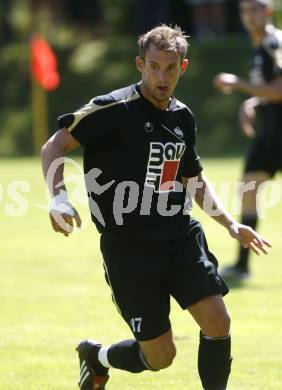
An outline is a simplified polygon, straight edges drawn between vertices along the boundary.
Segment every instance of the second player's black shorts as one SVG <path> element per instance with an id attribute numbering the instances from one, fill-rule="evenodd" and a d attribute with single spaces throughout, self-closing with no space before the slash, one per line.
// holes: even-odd
<path id="1" fill-rule="evenodd" d="M 248 154 L 246 162 L 244 172 L 254 172 L 261 171 L 269 173 L 270 177 L 273 177 L 277 171 L 282 171 L 282 129 L 279 129 L 279 131 L 273 131 L 265 127 L 264 131 L 256 138 Z"/>
<path id="2" fill-rule="evenodd" d="M 120 313 L 131 329 L 136 339 L 140 341 L 153 339 L 168 331 L 171 327 L 169 318 L 170 310 L 170 295 L 174 298 L 184 310 L 205 297 L 219 294 L 224 295 L 228 292 L 228 288 L 217 272 L 218 263 L 213 254 L 209 251 L 205 236 L 200 223 L 192 219 L 184 237 L 176 246 L 168 241 L 164 243 L 157 243 L 152 241 L 132 240 L 125 241 L 103 232 L 101 239 L 101 249 L 103 254 L 106 279 L 112 290 L 113 299 Z"/>

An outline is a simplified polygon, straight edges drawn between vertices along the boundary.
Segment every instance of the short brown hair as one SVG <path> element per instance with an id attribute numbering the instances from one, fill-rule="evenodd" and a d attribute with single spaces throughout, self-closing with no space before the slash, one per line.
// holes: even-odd
<path id="1" fill-rule="evenodd" d="M 137 42 L 138 43 L 140 56 L 143 59 L 145 59 L 145 55 L 151 44 L 152 44 L 161 50 L 174 52 L 180 55 L 182 61 L 185 57 L 187 52 L 188 46 L 187 38 L 190 37 L 184 33 L 178 25 L 170 26 L 162 24 L 140 36 Z"/>

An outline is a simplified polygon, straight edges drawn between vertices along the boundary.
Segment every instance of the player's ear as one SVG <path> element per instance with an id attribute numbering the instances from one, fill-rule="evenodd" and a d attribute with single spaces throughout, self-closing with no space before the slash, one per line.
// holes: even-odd
<path id="1" fill-rule="evenodd" d="M 186 58 L 182 61 L 181 66 L 181 74 L 184 74 L 187 69 L 189 62 L 190 61 Z"/>
<path id="2" fill-rule="evenodd" d="M 138 70 L 142 73 L 144 69 L 144 60 L 139 56 L 137 56 L 135 60 L 136 66 Z"/>

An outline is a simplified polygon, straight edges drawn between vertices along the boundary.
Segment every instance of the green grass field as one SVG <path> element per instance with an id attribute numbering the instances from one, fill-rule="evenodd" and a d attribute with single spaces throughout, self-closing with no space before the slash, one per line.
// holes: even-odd
<path id="1" fill-rule="evenodd" d="M 53 232 L 50 227 L 47 212 L 37 205 L 46 203 L 46 195 L 39 160 L 35 159 L 0 160 L 1 173 L 0 180 L 0 255 L 1 277 L 0 300 L 0 390 L 68 390 L 77 389 L 78 363 L 75 347 L 79 339 L 91 337 L 107 344 L 130 337 L 130 330 L 123 322 L 111 301 L 110 292 L 104 281 L 98 235 L 91 223 L 86 224 L 82 231 L 66 238 Z M 282 208 L 280 202 L 266 212 L 267 218 L 262 224 L 260 231 L 273 242 L 273 248 L 267 257 L 252 258 L 253 279 L 241 286 L 234 286 L 226 299 L 232 318 L 233 352 L 234 361 L 229 390 L 282 390 L 282 268 L 281 257 L 282 247 L 281 234 Z M 159 373 L 144 373 L 137 375 L 112 370 L 108 390 L 152 390 L 156 389 L 193 390 L 201 389 L 197 373 L 196 361 L 198 340 L 198 330 L 190 317 L 173 303 L 171 318 L 177 342 L 178 354 L 172 367 Z M 194 215 L 200 218 L 204 224 L 210 247 L 223 265 L 234 259 L 236 245 L 227 232 L 195 207 Z M 207 173 L 211 181 L 235 181 L 240 177 L 240 161 L 235 159 L 204 160 Z M 15 180 L 27 182 L 26 192 L 19 192 L 26 200 L 26 210 L 20 209 L 12 191 Z M 82 203 L 77 206 L 84 220 L 89 221 L 86 206 Z M 85 199 L 83 184 L 77 191 L 69 184 L 74 196 L 81 191 Z M 67 173 L 76 175 L 78 171 L 71 168 Z M 278 183 L 282 184 L 279 176 Z"/>

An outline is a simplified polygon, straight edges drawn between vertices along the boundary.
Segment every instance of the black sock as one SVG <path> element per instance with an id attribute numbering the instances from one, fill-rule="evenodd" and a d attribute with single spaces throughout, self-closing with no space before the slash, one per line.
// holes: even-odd
<path id="1" fill-rule="evenodd" d="M 242 270 L 243 271 L 248 271 L 249 268 L 248 263 L 249 258 L 250 250 L 249 248 L 245 248 L 241 246 L 240 245 L 238 260 L 236 264 L 236 266 Z M 241 223 L 250 227 L 255 230 L 257 225 L 258 219 L 258 217 L 256 213 L 252 214 L 246 214 L 242 216 L 242 220 Z"/>
<path id="2" fill-rule="evenodd" d="M 216 338 L 212 339 L 206 338 L 200 332 L 200 341 L 198 355 L 198 367 L 199 375 L 201 379 L 204 390 L 225 390 L 227 385 L 228 378 L 231 370 L 231 363 L 232 359 L 230 354 L 231 352 L 231 340 L 230 336 L 222 338 Z"/>
<path id="3" fill-rule="evenodd" d="M 129 340 L 125 340 L 116 344 L 114 344 L 109 348 L 108 353 L 108 360 L 111 366 L 119 369 L 128 371 L 133 373 L 137 373 L 141 372 L 145 370 L 153 370 L 146 361 L 137 341 L 133 339 Z"/>

